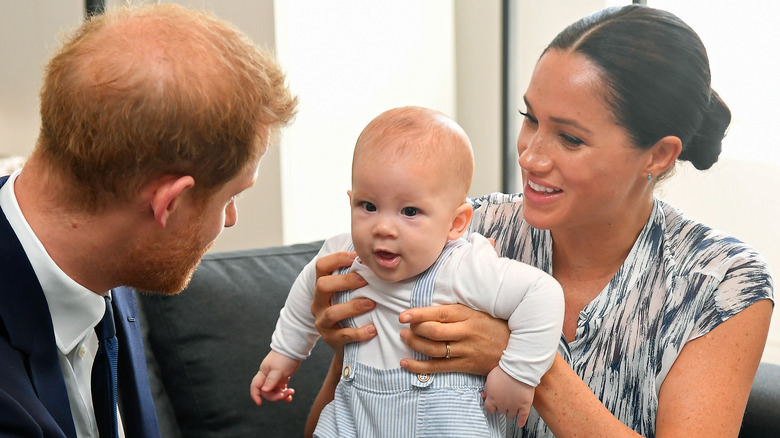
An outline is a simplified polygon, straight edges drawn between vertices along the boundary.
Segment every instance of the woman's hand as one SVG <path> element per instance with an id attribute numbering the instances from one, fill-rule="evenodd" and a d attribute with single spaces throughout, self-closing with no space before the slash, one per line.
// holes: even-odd
<path id="1" fill-rule="evenodd" d="M 315 318 L 315 325 L 325 342 L 340 356 L 343 352 L 344 345 L 351 342 L 368 340 L 376 336 L 376 330 L 373 324 L 355 329 L 340 327 L 339 321 L 362 314 L 374 308 L 375 304 L 372 300 L 365 298 L 360 298 L 341 304 L 331 305 L 331 299 L 334 293 L 358 288 L 366 285 L 365 281 L 359 274 L 351 273 L 340 275 L 330 275 L 337 269 L 350 266 L 357 255 L 353 252 L 338 252 L 320 258 L 316 264 L 316 283 L 314 299 L 312 303 L 311 310 Z"/>
<path id="2" fill-rule="evenodd" d="M 321 411 L 334 397 L 335 389 L 340 379 L 344 345 L 351 342 L 369 340 L 377 334 L 373 324 L 355 329 L 340 327 L 339 321 L 362 314 L 374 308 L 376 303 L 366 298 L 358 298 L 342 304 L 331 305 L 331 299 L 334 293 L 363 287 L 367 284 L 361 276 L 355 273 L 332 275 L 337 269 L 350 266 L 356 256 L 356 252 L 338 252 L 319 258 L 316 264 L 316 278 L 315 293 L 311 308 L 312 313 L 315 318 L 315 325 L 325 342 L 333 349 L 335 354 L 331 366 L 320 390 L 312 406 L 307 422 L 304 436 L 311 437 L 316 427 Z"/>
<path id="3" fill-rule="evenodd" d="M 458 304 L 410 309 L 402 312 L 399 317 L 400 323 L 410 323 L 410 329 L 404 329 L 400 334 L 405 343 L 415 350 L 433 358 L 425 361 L 406 359 L 401 360 L 401 366 L 411 372 L 418 373 L 463 372 L 480 375 L 486 375 L 496 366 L 508 342 L 510 333 L 506 321 L 494 318 L 489 315 Z M 448 350 L 449 345 L 450 358 L 446 358 Z"/>

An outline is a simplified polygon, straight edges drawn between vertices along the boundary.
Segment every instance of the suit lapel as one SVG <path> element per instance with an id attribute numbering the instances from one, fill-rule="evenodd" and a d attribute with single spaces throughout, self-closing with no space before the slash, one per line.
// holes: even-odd
<path id="1" fill-rule="evenodd" d="M 63 376 L 60 368 L 53 328 L 47 303 L 38 279 L 4 213 L 0 209 L 0 280 L 0 317 L 7 329 L 11 346 L 27 355 L 30 379 L 41 402 L 57 423 L 68 436 L 76 437 L 75 430 Z M 8 178 L 4 177 L 0 179 L 0 188 L 4 185 Z"/>
<path id="2" fill-rule="evenodd" d="M 126 436 L 141 437 L 160 437 L 159 426 L 150 388 L 138 313 L 133 289 L 126 287 L 114 288 L 112 293 L 119 348 L 119 356 L 118 379 L 123 408 L 122 413 Z"/>

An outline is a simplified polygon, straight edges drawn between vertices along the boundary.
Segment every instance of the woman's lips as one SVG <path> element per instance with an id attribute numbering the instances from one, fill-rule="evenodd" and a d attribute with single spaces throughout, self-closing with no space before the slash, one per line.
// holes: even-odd
<path id="1" fill-rule="evenodd" d="M 561 190 L 556 188 L 547 187 L 539 184 L 534 183 L 533 181 L 529 180 L 528 182 L 528 186 L 533 190 L 538 192 L 552 194 L 552 193 L 561 192 Z"/>
<path id="2" fill-rule="evenodd" d="M 532 181 L 529 178 L 526 182 L 524 189 L 524 198 L 530 203 L 537 205 L 545 205 L 553 202 L 563 195 L 563 190 L 546 186 Z"/>

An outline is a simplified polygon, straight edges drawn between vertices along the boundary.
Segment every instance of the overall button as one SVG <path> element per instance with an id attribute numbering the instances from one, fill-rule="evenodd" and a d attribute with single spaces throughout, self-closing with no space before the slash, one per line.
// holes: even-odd
<path id="1" fill-rule="evenodd" d="M 418 380 L 423 383 L 428 382 L 426 381 L 430 380 L 430 374 L 425 373 L 421 373 L 417 375 Z"/>
<path id="2" fill-rule="evenodd" d="M 350 366 L 345 366 L 343 370 L 343 375 L 345 378 L 350 376 L 351 372 L 351 370 Z"/>

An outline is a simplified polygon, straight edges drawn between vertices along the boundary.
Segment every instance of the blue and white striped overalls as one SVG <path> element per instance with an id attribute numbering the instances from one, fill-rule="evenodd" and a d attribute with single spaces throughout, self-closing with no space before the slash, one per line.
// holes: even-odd
<path id="1" fill-rule="evenodd" d="M 400 368 L 381 370 L 368 366 L 357 361 L 359 343 L 355 342 L 345 346 L 341 380 L 337 387 L 334 400 L 325 407 L 321 414 L 314 436 L 322 438 L 327 437 L 481 437 L 503 438 L 506 421 L 504 415 L 486 414 L 481 393 L 484 387 L 485 377 L 462 373 L 414 374 Z M 421 307 L 430 306 L 437 274 L 441 265 L 463 241 L 458 240 L 449 243 L 435 263 L 418 277 L 414 285 L 410 301 L 410 307 Z M 348 290 L 333 299 L 338 302 L 347 302 L 351 298 Z M 415 351 L 415 359 L 423 360 L 429 358 Z M 354 321 L 350 319 L 345 322 L 354 328 Z"/>

